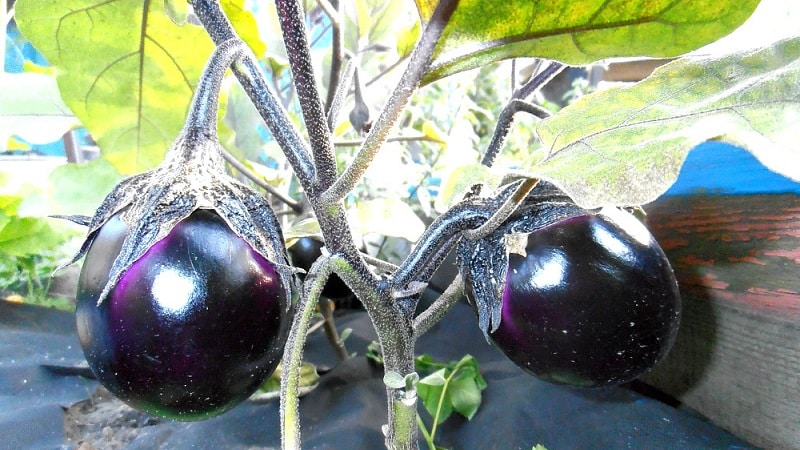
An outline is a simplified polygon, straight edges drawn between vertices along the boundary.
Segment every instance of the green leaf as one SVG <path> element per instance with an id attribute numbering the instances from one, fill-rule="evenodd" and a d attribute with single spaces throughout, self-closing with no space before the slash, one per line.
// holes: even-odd
<path id="1" fill-rule="evenodd" d="M 0 230 L 0 254 L 12 256 L 24 256 L 45 253 L 64 242 L 66 235 L 53 229 L 48 222 L 53 219 L 34 217 L 22 217 L 14 216 L 6 220 L 3 226 Z"/>
<path id="2" fill-rule="evenodd" d="M 164 0 L 165 11 L 167 15 L 176 25 L 181 26 L 185 25 L 188 20 L 188 0 Z"/>
<path id="3" fill-rule="evenodd" d="M 77 0 L 69 2 L 49 2 L 30 0 L 19 0 L 16 5 L 16 20 L 21 30 L 58 70 L 58 85 L 64 101 L 90 132 L 109 161 L 123 174 L 142 171 L 158 164 L 182 127 L 193 91 L 206 60 L 213 50 L 213 44 L 201 27 L 176 25 L 166 13 L 163 0 L 119 0 L 111 2 L 100 0 Z M 223 2 L 223 8 L 232 14 L 232 21 L 243 36 L 255 36 L 254 23 L 247 23 L 241 5 L 243 0 Z"/>
<path id="4" fill-rule="evenodd" d="M 321 237 L 321 230 L 318 222 L 315 217 L 309 217 L 301 220 L 295 223 L 291 224 L 288 228 L 283 230 L 283 235 L 287 248 L 291 247 L 298 239 L 311 236 L 314 237 Z"/>
<path id="5" fill-rule="evenodd" d="M 85 163 L 77 164 L 67 164 L 56 167 L 50 174 L 49 179 L 53 187 L 53 198 L 58 204 L 58 213 L 93 215 L 96 208 L 100 205 L 106 194 L 120 181 L 121 177 L 116 170 L 103 156 Z"/>
<path id="6" fill-rule="evenodd" d="M 443 386 L 446 382 L 446 369 L 442 368 L 442 369 L 438 370 L 431 374 L 421 379 L 419 383 L 431 386 Z"/>
<path id="7" fill-rule="evenodd" d="M 393 389 L 400 389 L 405 388 L 405 379 L 403 375 L 398 372 L 388 370 L 383 377 L 383 381 L 386 386 Z"/>
<path id="8" fill-rule="evenodd" d="M 5 145 L 10 135 L 16 135 L 33 144 L 47 144 L 58 140 L 71 128 L 79 126 L 79 122 L 62 100 L 58 88 L 55 77 L 51 75 L 39 73 L 19 73 L 13 74 L 0 72 L 0 140 L 0 145 Z"/>
<path id="9" fill-rule="evenodd" d="M 663 66 L 647 79 L 629 87 L 617 87 L 587 95 L 555 115 L 539 123 L 537 130 L 543 144 L 542 151 L 532 157 L 527 166 L 527 175 L 548 180 L 559 186 L 581 206 L 591 208 L 607 205 L 637 205 L 652 201 L 673 183 L 688 151 L 702 141 L 717 139 L 733 143 L 748 149 L 770 169 L 796 180 L 800 180 L 800 135 L 797 125 L 800 120 L 800 100 L 797 96 L 797 87 L 800 82 L 800 36 L 779 42 L 770 47 L 722 56 L 690 56 Z"/>
<path id="10" fill-rule="evenodd" d="M 594 0 L 559 0 L 534 2 L 527 0 L 491 1 L 479 0 L 461 0 L 446 27 L 434 55 L 434 59 L 424 81 L 429 82 L 457 72 L 483 66 L 496 61 L 517 57 L 538 57 L 558 60 L 571 65 L 580 65 L 611 57 L 634 56 L 672 57 L 696 49 L 729 33 L 741 24 L 751 15 L 759 0 L 699 2 L 692 0 L 614 0 L 601 2 Z M 430 18 L 438 0 L 415 0 L 423 22 Z"/>
<path id="11" fill-rule="evenodd" d="M 17 215 L 20 205 L 23 201 L 23 197 L 15 195 L 0 195 L 0 213 L 8 216 Z M 5 176 L 0 181 L 5 182 Z M 6 174 L 0 174 L 1 176 Z"/>
<path id="12" fill-rule="evenodd" d="M 420 380 L 417 386 L 417 393 L 426 409 L 432 418 L 435 418 L 438 410 L 438 418 L 437 425 L 443 422 L 453 413 L 453 406 L 448 394 L 446 384 L 444 381 L 445 368 Z"/>
<path id="13" fill-rule="evenodd" d="M 400 58 L 404 58 L 409 56 L 413 50 L 414 46 L 418 40 L 421 33 L 421 25 L 419 21 L 414 21 L 397 34 L 397 53 Z"/>
<path id="14" fill-rule="evenodd" d="M 477 411 L 481 403 L 481 391 L 487 387 L 486 382 L 479 372 L 477 360 L 472 355 L 465 355 L 460 361 L 452 361 L 446 364 L 438 363 L 428 355 L 422 355 L 415 358 L 415 365 L 418 371 L 436 370 L 420 380 L 417 386 L 418 394 L 426 409 L 432 417 L 436 417 L 437 408 L 439 410 L 438 423 L 442 423 L 454 411 L 471 420 Z"/>
<path id="15" fill-rule="evenodd" d="M 454 379 L 450 384 L 449 389 L 449 397 L 455 411 L 470 420 L 472 419 L 480 406 L 481 402 L 481 390 L 473 377 L 466 376 Z"/>

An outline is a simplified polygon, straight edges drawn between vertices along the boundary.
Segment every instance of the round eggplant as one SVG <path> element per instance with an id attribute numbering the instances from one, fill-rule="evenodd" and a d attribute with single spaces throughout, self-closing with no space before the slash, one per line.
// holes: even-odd
<path id="1" fill-rule="evenodd" d="M 197 210 L 175 225 L 168 235 L 154 244 L 126 270 L 107 296 L 98 303 L 98 298 L 107 283 L 110 270 L 122 246 L 128 228 L 117 214 L 99 229 L 86 255 L 79 281 L 77 301 L 77 321 L 79 338 L 90 367 L 97 378 L 108 390 L 133 407 L 166 417 L 182 420 L 205 419 L 224 412 L 250 396 L 275 369 L 282 355 L 290 321 L 290 292 L 286 292 L 274 265 L 252 249 L 242 238 L 235 234 L 218 214 L 209 210 Z"/>

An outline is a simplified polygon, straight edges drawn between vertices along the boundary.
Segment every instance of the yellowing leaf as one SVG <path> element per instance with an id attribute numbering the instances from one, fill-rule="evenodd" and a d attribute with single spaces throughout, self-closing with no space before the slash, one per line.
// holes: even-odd
<path id="1" fill-rule="evenodd" d="M 800 101 L 796 88 L 800 83 L 800 37 L 777 42 L 773 46 L 721 56 L 698 55 L 680 59 L 661 67 L 648 78 L 630 87 L 618 87 L 590 94 L 538 124 L 537 131 L 543 143 L 543 151 L 528 161 L 528 176 L 550 180 L 564 190 L 581 206 L 592 208 L 607 205 L 637 205 L 652 201 L 674 182 L 688 151 L 700 142 L 713 139 L 723 140 L 746 148 L 770 169 L 796 180 L 800 180 Z"/>
<path id="2" fill-rule="evenodd" d="M 504 59 L 526 56 L 553 59 L 577 66 L 610 57 L 627 56 L 651 56 L 670 57 L 682 54 L 714 41 L 729 33 L 747 19 L 760 0 L 717 0 L 713 2 L 689 0 L 614 0 L 601 2 L 594 0 L 559 0 L 541 1 L 519 0 L 494 1 L 478 0 L 461 0 L 444 31 L 425 81 L 429 82 L 457 72 L 478 67 Z M 415 0 L 421 16 L 425 22 L 431 17 L 438 0 Z"/>
<path id="3" fill-rule="evenodd" d="M 118 0 L 111 2 L 99 0 L 75 0 L 67 2 L 51 2 L 21 0 L 16 3 L 15 17 L 21 30 L 58 70 L 58 85 L 64 101 L 90 132 L 107 158 L 123 174 L 138 172 L 152 167 L 159 162 L 181 129 L 199 75 L 214 46 L 201 26 L 177 26 L 166 13 L 164 0 Z M 223 1 L 223 8 L 230 14 L 244 36 L 253 36 L 254 22 L 247 24 L 241 5 L 243 0 Z"/>

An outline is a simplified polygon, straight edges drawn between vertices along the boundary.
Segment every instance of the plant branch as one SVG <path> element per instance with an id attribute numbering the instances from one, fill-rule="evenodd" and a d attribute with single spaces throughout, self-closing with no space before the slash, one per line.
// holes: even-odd
<path id="1" fill-rule="evenodd" d="M 481 162 L 484 166 L 491 167 L 500 151 L 502 150 L 514 120 L 514 116 L 518 111 L 526 112 L 541 119 L 548 117 L 550 113 L 544 109 L 538 106 L 520 99 L 513 98 L 509 102 L 503 109 L 498 118 L 494 133 Z"/>
<path id="2" fill-rule="evenodd" d="M 318 190 L 323 191 L 334 181 L 337 173 L 330 132 L 317 86 L 312 63 L 311 53 L 305 21 L 305 15 L 299 0 L 275 0 L 276 7 L 292 74 L 293 83 L 298 97 L 303 116 L 303 120 L 310 139 L 316 170 L 316 176 L 313 189 L 309 195 Z"/>
<path id="3" fill-rule="evenodd" d="M 403 136 L 398 136 L 388 137 L 385 142 L 432 142 L 441 143 L 441 141 L 430 137 L 429 136 L 420 134 L 421 135 Z M 364 140 L 357 139 L 359 140 L 334 141 L 334 147 L 353 147 L 358 146 L 363 144 Z"/>
<path id="4" fill-rule="evenodd" d="M 563 64 L 553 61 L 540 72 L 536 74 L 527 82 L 512 94 L 512 99 L 518 99 L 523 100 L 531 96 L 535 92 L 554 78 L 559 73 L 567 67 Z"/>
<path id="5" fill-rule="evenodd" d="M 408 56 L 400 58 L 390 65 L 384 69 L 374 77 L 366 82 L 364 86 L 369 87 L 378 81 L 396 68 L 408 58 Z"/>
<path id="6" fill-rule="evenodd" d="M 316 282 L 306 284 L 307 288 L 300 297 L 286 344 L 283 359 L 283 370 L 281 374 L 281 385 L 280 406 L 282 446 L 282 450 L 300 450 L 299 388 L 301 367 L 304 347 L 310 323 L 315 313 L 316 303 L 326 282 L 327 277 L 320 276 L 320 280 L 311 276 Z M 319 264 L 311 268 L 318 275 L 330 274 L 330 265 Z"/>
<path id="7" fill-rule="evenodd" d="M 330 115 L 342 76 L 341 71 L 344 58 L 344 49 L 342 35 L 342 23 L 340 11 L 340 0 L 317 0 L 317 2 L 329 18 L 331 25 L 332 38 L 331 51 L 331 61 L 328 87 L 326 95 L 325 110 L 328 114 L 329 120 L 329 129 L 333 131 L 333 126 L 330 125 Z"/>
<path id="8" fill-rule="evenodd" d="M 336 91 L 327 110 L 328 112 L 327 121 L 328 119 L 328 125 L 331 130 L 335 130 L 339 115 L 352 82 L 356 67 L 358 57 L 351 57 L 348 61 L 340 80 Z M 334 146 L 338 145 L 334 141 Z"/>
<path id="9" fill-rule="evenodd" d="M 299 398 L 299 386 L 303 352 L 310 323 L 315 314 L 315 308 L 328 279 L 338 266 L 339 271 L 350 274 L 342 266 L 348 263 L 337 256 L 322 256 L 314 262 L 308 272 L 289 334 L 285 348 L 283 365 L 284 369 L 281 375 L 281 420 L 282 450 L 300 449 Z"/>
<path id="10" fill-rule="evenodd" d="M 455 278 L 443 293 L 424 311 L 416 317 L 413 324 L 415 336 L 421 336 L 442 319 L 447 313 L 458 301 L 463 295 L 464 291 L 464 284 L 461 275 L 457 274 Z"/>
<path id="11" fill-rule="evenodd" d="M 254 173 L 229 152 L 223 148 L 222 153 L 223 158 L 237 170 L 271 195 L 289 207 L 293 211 L 298 214 L 303 213 L 303 208 L 300 202 L 298 202 L 279 191 L 272 186 L 262 180 L 258 175 Z"/>
<path id="12" fill-rule="evenodd" d="M 269 84 L 260 67 L 257 58 L 249 50 L 244 52 L 243 58 L 231 65 L 233 72 L 248 95 L 275 139 L 282 149 L 304 189 L 312 189 L 315 173 L 314 166 L 308 149 L 297 130 L 289 118 L 287 113 L 270 88 Z M 236 34 L 227 18 L 221 9 L 218 0 L 190 0 L 195 13 L 214 43 L 218 45 L 222 42 L 236 37 Z"/>
<path id="13" fill-rule="evenodd" d="M 487 236 L 499 227 L 516 210 L 519 205 L 539 182 L 539 179 L 524 179 L 518 186 L 513 195 L 506 200 L 484 224 L 477 228 L 464 231 L 464 237 L 470 240 L 476 240 Z"/>
<path id="14" fill-rule="evenodd" d="M 435 220 L 426 230 L 420 238 L 417 244 L 392 277 L 392 287 L 397 290 L 404 290 L 407 285 L 422 278 L 420 275 L 430 270 L 430 261 L 436 260 L 435 255 L 455 237 L 466 230 L 479 227 L 491 218 L 500 207 L 516 194 L 520 182 L 516 182 L 502 190 L 496 198 L 488 199 L 484 198 L 470 199 L 463 201 L 451 208 Z"/>
<path id="15" fill-rule="evenodd" d="M 458 0 L 441 0 L 438 4 L 419 41 L 411 55 L 409 63 L 400 80 L 372 127 L 353 162 L 332 186 L 323 195 L 325 201 L 333 203 L 342 199 L 356 186 L 386 139 L 393 126 L 418 86 L 427 69 L 441 35 L 457 5 Z"/>
<path id="16" fill-rule="evenodd" d="M 339 361 L 343 361 L 351 357 L 344 343 L 340 337 L 336 328 L 331 307 L 332 301 L 326 298 L 320 298 L 318 304 L 320 312 L 323 317 L 323 324 L 326 335 L 329 341 L 332 345 L 337 358 Z"/>

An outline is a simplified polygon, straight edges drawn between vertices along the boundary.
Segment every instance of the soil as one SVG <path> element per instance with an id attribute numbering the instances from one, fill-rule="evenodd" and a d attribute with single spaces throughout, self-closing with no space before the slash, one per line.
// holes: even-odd
<path id="1" fill-rule="evenodd" d="M 76 444 L 78 450 L 112 450 L 123 449 L 135 439 L 143 428 L 153 426 L 164 421 L 160 419 L 134 409 L 119 400 L 103 387 L 99 387 L 90 398 L 74 404 L 65 410 L 64 427 L 68 441 Z"/>

